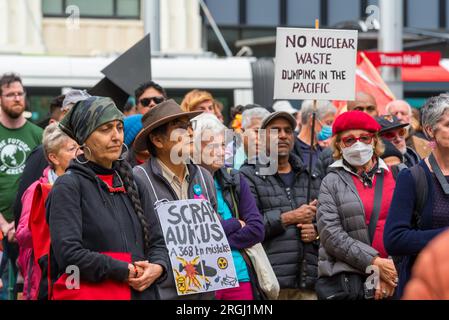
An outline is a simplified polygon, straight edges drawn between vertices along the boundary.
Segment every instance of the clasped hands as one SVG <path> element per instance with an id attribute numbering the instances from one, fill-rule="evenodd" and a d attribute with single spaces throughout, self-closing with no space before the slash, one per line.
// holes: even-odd
<path id="1" fill-rule="evenodd" d="M 130 286 L 137 291 L 141 292 L 148 288 L 157 279 L 161 276 L 163 272 L 163 268 L 158 264 L 154 264 L 147 261 L 138 261 L 133 263 L 128 264 L 128 268 L 129 272 L 127 281 Z"/>

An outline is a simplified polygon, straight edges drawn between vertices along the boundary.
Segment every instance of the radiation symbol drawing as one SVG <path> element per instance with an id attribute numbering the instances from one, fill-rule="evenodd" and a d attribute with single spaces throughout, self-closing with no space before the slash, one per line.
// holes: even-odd
<path id="1" fill-rule="evenodd" d="M 227 259 L 223 257 L 219 257 L 217 260 L 217 266 L 221 269 L 226 269 L 228 267 L 228 263 Z"/>

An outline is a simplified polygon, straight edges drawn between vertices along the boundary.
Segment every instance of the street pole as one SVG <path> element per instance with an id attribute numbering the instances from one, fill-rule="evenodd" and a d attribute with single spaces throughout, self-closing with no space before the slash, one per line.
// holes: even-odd
<path id="1" fill-rule="evenodd" d="M 151 50 L 153 52 L 160 52 L 160 0 L 144 0 L 142 8 L 143 12 L 144 30 L 144 34 L 146 35 L 150 32 Z"/>
<path id="2" fill-rule="evenodd" d="M 380 52 L 402 52 L 403 48 L 403 0 L 379 0 L 380 10 L 380 28 L 378 42 L 378 47 Z M 395 67 L 382 67 L 381 73 L 382 77 L 397 99 L 403 99 L 403 85 L 401 77 L 401 68 Z"/>

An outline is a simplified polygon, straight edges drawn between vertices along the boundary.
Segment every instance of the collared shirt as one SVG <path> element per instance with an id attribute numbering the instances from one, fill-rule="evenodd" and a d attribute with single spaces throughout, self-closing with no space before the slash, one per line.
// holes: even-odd
<path id="1" fill-rule="evenodd" d="M 189 173 L 188 168 L 185 164 L 185 170 L 183 179 L 181 182 L 179 179 L 160 159 L 157 159 L 160 166 L 162 170 L 162 173 L 164 177 L 169 183 L 175 192 L 179 200 L 180 199 L 189 199 L 188 193 L 189 181 Z"/>
<path id="2" fill-rule="evenodd" d="M 343 159 L 339 159 L 329 166 L 331 168 L 342 168 L 346 171 L 350 173 L 354 176 L 355 176 L 359 179 L 363 180 L 363 178 L 357 174 L 352 171 L 344 162 Z M 378 172 L 377 170 L 378 173 L 380 169 L 384 169 L 384 171 L 390 171 L 389 168 L 383 160 L 384 159 L 378 158 L 377 157 L 378 165 Z M 372 181 L 373 179 L 374 178 L 369 179 Z M 371 184 L 369 184 L 370 186 L 371 188 Z"/>

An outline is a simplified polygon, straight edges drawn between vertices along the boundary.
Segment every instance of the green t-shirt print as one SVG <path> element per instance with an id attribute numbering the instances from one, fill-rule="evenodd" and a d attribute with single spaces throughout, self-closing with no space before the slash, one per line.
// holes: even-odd
<path id="1" fill-rule="evenodd" d="M 33 149 L 42 142 L 42 136 L 43 130 L 39 127 L 27 121 L 25 125 L 17 129 L 9 129 L 0 124 L 0 211 L 8 222 L 13 220 L 13 206 L 18 188 L 19 180 L 24 169 L 26 160 Z"/>

